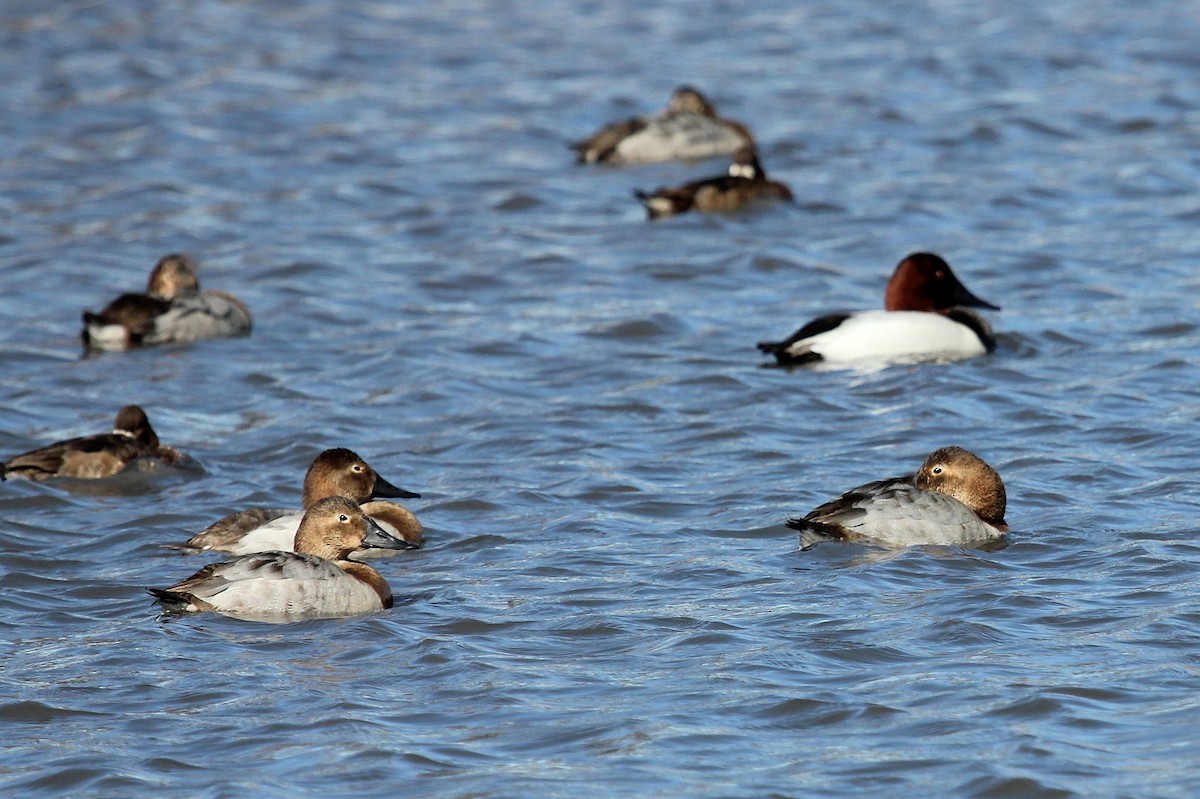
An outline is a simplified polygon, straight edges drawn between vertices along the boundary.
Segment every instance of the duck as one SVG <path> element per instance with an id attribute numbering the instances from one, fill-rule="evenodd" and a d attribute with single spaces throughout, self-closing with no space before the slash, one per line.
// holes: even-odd
<path id="1" fill-rule="evenodd" d="M 110 477 L 123 471 L 140 458 L 153 459 L 173 466 L 188 459 L 177 450 L 161 444 L 143 408 L 137 405 L 129 405 L 120 409 L 115 418 L 111 432 L 68 439 L 14 457 L 0 465 L 0 480 L 18 478 L 40 481 L 56 478 L 99 479 Z"/>
<path id="2" fill-rule="evenodd" d="M 776 357 L 776 366 L 820 364 L 836 367 L 850 367 L 870 362 L 881 363 L 960 360 L 993 352 L 997 346 L 988 321 L 965 306 L 997 310 L 1001 308 L 974 295 L 963 285 L 943 258 L 931 252 L 916 252 L 905 256 L 897 266 L 886 287 L 883 310 L 834 313 L 822 316 L 806 324 L 788 338 L 778 342 L 759 342 L 758 350 Z"/>
<path id="3" fill-rule="evenodd" d="M 206 339 L 243 336 L 251 333 L 252 319 L 248 309 L 236 296 L 220 291 L 201 291 L 192 259 L 186 254 L 173 253 L 160 258 L 151 273 L 144 293 L 128 293 L 120 295 L 99 312 L 84 311 L 81 338 L 87 350 L 126 350 L 142 346 L 189 342 Z"/>
<path id="4" fill-rule="evenodd" d="M 387 549 L 371 548 L 354 553 L 356 558 L 394 554 L 398 549 L 419 549 L 424 543 L 423 528 L 412 512 L 398 504 L 376 499 L 380 497 L 403 498 L 419 498 L 420 494 L 397 487 L 382 477 L 354 451 L 344 448 L 333 448 L 322 451 L 309 466 L 303 481 L 302 502 L 305 509 L 328 496 L 345 496 L 361 505 L 361 509 L 387 533 L 403 542 L 404 546 Z M 265 551 L 290 551 L 305 510 L 249 508 L 229 515 L 213 523 L 184 543 L 172 547 L 192 552 L 216 551 L 240 555 Z"/>
<path id="5" fill-rule="evenodd" d="M 389 535 L 363 513 L 358 504 L 349 498 L 334 496 L 317 501 L 306 511 L 296 533 L 292 551 L 272 551 L 243 555 L 226 561 L 208 564 L 191 576 L 167 588 L 146 588 L 168 611 L 179 613 L 214 611 L 225 615 L 264 621 L 287 621 L 305 618 L 331 618 L 365 614 L 393 607 L 393 593 L 384 578 L 372 566 L 347 559 L 350 553 L 365 548 L 396 549 L 407 544 Z"/>
<path id="6" fill-rule="evenodd" d="M 674 91 L 666 108 L 653 116 L 635 117 L 609 124 L 590 136 L 571 144 L 579 163 L 640 164 L 680 160 L 698 160 L 731 155 L 741 146 L 754 144 L 754 140 L 749 130 L 741 123 L 719 117 L 714 106 L 699 90 L 685 84 Z"/>
<path id="7" fill-rule="evenodd" d="M 741 210 L 752 204 L 768 200 L 793 201 L 793 194 L 785 183 L 769 180 L 761 165 L 754 146 L 743 146 L 736 151 L 726 174 L 691 182 L 675 187 L 658 189 L 652 192 L 634 191 L 634 195 L 643 203 L 651 220 L 668 217 L 693 210 L 701 212 L 731 212 Z"/>
<path id="8" fill-rule="evenodd" d="M 863 541 L 893 548 L 921 545 L 961 545 L 978 544 L 999 538 L 1010 530 L 1006 520 L 1006 491 L 998 472 L 978 456 L 959 446 L 946 446 L 938 449 L 928 456 L 915 474 L 867 483 L 817 507 L 802 518 L 788 519 L 787 526 L 800 532 L 803 548 L 828 540 Z"/>

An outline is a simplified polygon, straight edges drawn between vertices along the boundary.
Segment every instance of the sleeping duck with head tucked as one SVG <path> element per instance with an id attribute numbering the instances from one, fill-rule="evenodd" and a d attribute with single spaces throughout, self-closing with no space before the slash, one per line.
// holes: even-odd
<path id="1" fill-rule="evenodd" d="M 590 136 L 571 145 L 580 163 L 640 164 L 680 160 L 696 160 L 732 155 L 739 147 L 755 144 L 750 131 L 740 123 L 719 117 L 713 104 L 699 91 L 689 86 L 681 86 L 675 90 L 666 109 L 653 116 L 634 117 L 608 124 Z"/>
<path id="2" fill-rule="evenodd" d="M 788 520 L 787 526 L 800 531 L 802 548 L 828 540 L 861 541 L 895 548 L 919 545 L 976 545 L 1001 538 L 1009 529 L 1005 516 L 1007 501 L 1005 487 L 997 471 L 982 459 L 961 447 L 948 445 L 930 454 L 915 474 L 867 483 L 817 507 L 803 517 Z"/>
<path id="3" fill-rule="evenodd" d="M 250 311 L 237 297 L 221 291 L 201 291 L 191 257 L 181 254 L 170 254 L 159 260 L 149 278 L 146 292 L 121 294 L 99 312 L 84 311 L 81 338 L 87 350 L 123 350 L 145 346 L 249 335 L 252 325 Z"/>
<path id="4" fill-rule="evenodd" d="M 372 566 L 347 559 L 350 553 L 363 548 L 401 549 L 405 543 L 391 536 L 368 518 L 354 501 L 344 497 L 326 497 L 307 509 L 295 537 L 294 551 L 256 553 L 208 565 L 186 579 L 164 589 L 147 589 L 167 610 L 181 613 L 211 611 L 248 620 L 284 622 L 302 619 L 343 617 L 364 614 L 393 607 L 392 591 L 385 580 Z"/>

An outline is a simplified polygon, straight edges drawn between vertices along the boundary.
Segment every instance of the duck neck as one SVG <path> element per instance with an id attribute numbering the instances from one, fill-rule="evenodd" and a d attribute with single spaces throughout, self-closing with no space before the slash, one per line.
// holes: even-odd
<path id="1" fill-rule="evenodd" d="M 393 607 L 393 597 L 390 587 L 380 573 L 366 563 L 342 559 L 337 561 L 337 565 L 356 579 L 364 583 L 374 590 L 379 597 L 383 608 L 387 609 Z"/>

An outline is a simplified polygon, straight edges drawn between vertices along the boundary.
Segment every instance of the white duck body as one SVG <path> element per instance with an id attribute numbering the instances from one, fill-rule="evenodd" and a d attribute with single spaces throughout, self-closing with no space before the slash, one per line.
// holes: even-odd
<path id="1" fill-rule="evenodd" d="M 810 354 L 829 365 L 874 361 L 922 360 L 958 360 L 986 354 L 990 349 L 977 330 L 950 316 L 934 312 L 870 310 L 848 314 L 834 327 L 793 342 L 785 350 L 791 357 L 800 358 Z M 982 317 L 961 309 L 958 314 L 968 314 L 984 324 Z"/>

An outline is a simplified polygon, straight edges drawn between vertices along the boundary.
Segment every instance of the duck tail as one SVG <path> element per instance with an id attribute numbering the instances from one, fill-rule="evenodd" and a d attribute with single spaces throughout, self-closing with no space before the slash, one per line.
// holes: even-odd
<path id="1" fill-rule="evenodd" d="M 657 192 L 647 192 L 634 189 L 633 194 L 644 206 L 647 212 L 647 217 L 651 220 L 668 217 L 687 209 L 671 198 Z"/>
<path id="2" fill-rule="evenodd" d="M 846 540 L 846 531 L 842 527 L 802 518 L 787 519 L 786 526 L 800 532 L 801 549 L 808 549 L 819 543 L 836 540 Z"/>
<path id="3" fill-rule="evenodd" d="M 779 354 L 785 347 L 785 342 L 758 342 L 756 345 L 757 349 L 765 353 L 772 354 Z"/>
<path id="4" fill-rule="evenodd" d="M 794 354 L 788 350 L 792 342 L 787 341 L 783 342 L 760 342 L 755 346 L 764 353 L 772 355 L 776 358 L 775 363 L 767 363 L 763 366 L 791 368 L 819 362 L 825 359 L 819 354 L 807 349 Z"/>
<path id="5" fill-rule="evenodd" d="M 204 552 L 205 548 L 194 545 L 188 542 L 170 543 L 163 543 L 159 545 L 163 548 L 182 552 L 186 554 L 198 554 Z"/>
<path id="6" fill-rule="evenodd" d="M 185 611 L 191 609 L 195 610 L 195 603 L 192 597 L 186 594 L 166 589 L 161 589 L 149 587 L 144 589 L 168 610 L 175 611 Z"/>

